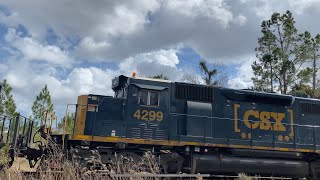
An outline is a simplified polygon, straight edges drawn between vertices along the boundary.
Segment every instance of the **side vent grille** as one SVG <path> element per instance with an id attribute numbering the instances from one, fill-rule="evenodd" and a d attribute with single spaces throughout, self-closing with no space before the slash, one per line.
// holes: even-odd
<path id="1" fill-rule="evenodd" d="M 204 101 L 213 101 L 214 92 L 214 88 L 213 87 L 197 85 L 182 83 L 175 83 L 175 94 L 176 98 L 183 99 L 191 100 Z"/>
<path id="2" fill-rule="evenodd" d="M 306 103 L 301 103 L 300 105 L 302 113 L 309 114 L 320 114 L 320 104 Z"/>

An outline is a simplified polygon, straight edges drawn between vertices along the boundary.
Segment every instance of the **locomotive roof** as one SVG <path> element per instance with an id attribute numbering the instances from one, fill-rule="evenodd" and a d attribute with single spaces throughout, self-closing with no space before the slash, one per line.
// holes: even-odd
<path id="1" fill-rule="evenodd" d="M 161 79 L 148 78 L 142 77 L 129 77 L 131 78 L 143 80 L 146 80 L 160 82 L 165 82 L 170 83 L 173 81 Z"/>
<path id="2" fill-rule="evenodd" d="M 290 98 L 292 102 L 294 99 L 311 100 L 320 102 L 320 99 L 308 98 L 282 94 L 277 93 L 273 93 L 260 91 L 256 91 L 248 89 L 235 89 L 218 87 L 214 87 L 214 89 L 219 89 L 227 93 L 237 93 L 235 94 L 241 95 L 242 93 L 247 94 L 251 94 L 257 96 L 268 98 L 272 97 L 274 98 L 285 99 L 289 100 Z M 147 81 L 149 81 L 152 85 L 154 81 L 156 84 L 153 85 L 157 86 L 155 85 L 159 83 L 162 85 L 161 86 L 167 83 L 169 84 L 174 83 L 184 84 L 192 86 L 206 86 L 208 85 L 199 84 L 195 84 L 183 82 L 175 82 L 168 80 L 159 79 L 140 77 L 131 77 L 122 75 L 120 76 L 124 77 L 137 80 L 140 82 Z"/>

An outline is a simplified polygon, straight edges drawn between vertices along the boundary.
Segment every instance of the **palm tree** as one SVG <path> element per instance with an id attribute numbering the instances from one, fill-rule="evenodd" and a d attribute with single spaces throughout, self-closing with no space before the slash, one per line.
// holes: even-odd
<path id="1" fill-rule="evenodd" d="M 215 69 L 209 70 L 209 69 L 205 60 L 201 60 L 199 63 L 200 69 L 205 75 L 204 79 L 207 86 L 208 85 L 213 85 L 215 86 L 218 82 L 216 81 L 212 82 L 213 75 L 214 77 L 217 73 L 217 70 Z"/>

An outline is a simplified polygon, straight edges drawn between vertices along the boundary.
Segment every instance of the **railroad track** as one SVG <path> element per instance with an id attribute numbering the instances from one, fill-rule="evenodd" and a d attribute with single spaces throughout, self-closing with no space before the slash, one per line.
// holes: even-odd
<path id="1" fill-rule="evenodd" d="M 115 174 L 107 172 L 101 171 L 89 171 L 85 173 L 89 177 L 94 179 L 99 178 L 104 178 L 102 177 L 113 179 L 118 179 L 116 180 L 123 179 L 175 179 L 192 179 L 201 180 L 228 179 L 241 179 L 241 176 L 231 176 L 221 175 L 199 174 L 146 174 L 142 173 L 136 174 Z M 48 177 L 48 175 L 53 175 L 57 177 L 59 177 L 60 173 L 62 177 L 63 175 L 64 171 L 39 171 L 35 172 L 24 172 L 21 174 L 27 177 L 32 177 L 38 179 L 42 178 L 41 177 L 41 176 L 46 177 Z M 252 179 L 275 179 L 288 180 L 293 178 L 277 177 L 271 177 L 253 176 Z"/>

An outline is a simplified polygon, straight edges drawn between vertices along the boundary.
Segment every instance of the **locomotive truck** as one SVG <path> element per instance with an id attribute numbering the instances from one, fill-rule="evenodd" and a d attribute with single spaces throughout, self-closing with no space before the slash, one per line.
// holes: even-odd
<path id="1" fill-rule="evenodd" d="M 90 150 L 97 150 L 100 154 L 102 163 L 107 164 L 116 161 L 115 155 L 121 155 L 138 161 L 145 151 L 152 151 L 157 157 L 164 173 L 176 173 L 181 172 L 231 175 L 241 173 L 256 175 L 290 177 L 294 178 L 305 177 L 313 179 L 320 178 L 320 101 L 316 99 L 306 98 L 247 90 L 239 90 L 155 79 L 143 78 L 133 76 L 129 77 L 121 75 L 112 80 L 112 86 L 115 96 L 108 96 L 92 94 L 78 96 L 73 133 L 66 135 L 52 135 L 57 144 L 61 144 L 66 153 L 79 155 L 83 159 L 91 159 Z"/>

